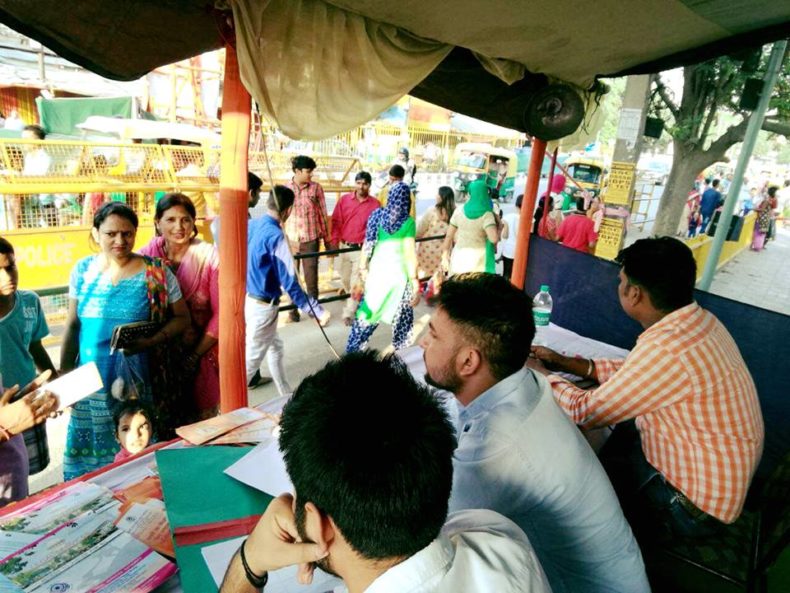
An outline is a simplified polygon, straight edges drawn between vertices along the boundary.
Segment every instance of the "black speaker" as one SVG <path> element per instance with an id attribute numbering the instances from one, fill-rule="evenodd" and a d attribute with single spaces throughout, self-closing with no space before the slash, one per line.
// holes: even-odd
<path id="1" fill-rule="evenodd" d="M 748 110 L 752 110 L 756 109 L 760 99 L 763 86 L 763 80 L 756 78 L 750 78 L 745 81 L 739 104 L 740 109 Z"/>
<path id="2" fill-rule="evenodd" d="M 564 84 L 551 84 L 537 91 L 529 101 L 524 112 L 524 131 L 536 137 L 546 141 L 550 141 L 562 138 L 575 132 L 583 120 L 585 110 L 583 101 L 577 92 L 569 86 Z"/>
<path id="3" fill-rule="evenodd" d="M 644 136 L 652 138 L 660 138 L 663 131 L 664 126 L 664 122 L 661 118 L 653 117 L 647 117 L 645 121 L 644 133 L 643 134 Z"/>

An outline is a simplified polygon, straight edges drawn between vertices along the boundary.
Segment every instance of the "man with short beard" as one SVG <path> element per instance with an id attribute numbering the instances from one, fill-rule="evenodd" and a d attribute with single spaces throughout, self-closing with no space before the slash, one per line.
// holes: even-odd
<path id="1" fill-rule="evenodd" d="M 535 330 L 530 298 L 499 275 L 479 273 L 458 274 L 445 282 L 434 303 L 438 305 L 422 343 L 428 383 L 454 393 L 459 407 L 458 446 L 454 454 L 454 474 L 450 510 L 491 509 L 508 517 L 522 528 L 533 545 L 554 593 L 572 592 L 599 593 L 640 593 L 650 591 L 641 554 L 606 474 L 587 441 L 554 400 L 549 382 L 540 374 L 525 368 Z"/>
<path id="2" fill-rule="evenodd" d="M 229 566 L 220 592 L 252 593 L 265 585 L 270 570 L 300 563 L 299 582 L 310 583 L 316 566 L 343 579 L 349 593 L 397 592 L 454 593 L 493 591 L 500 593 L 548 593 L 545 576 L 526 537 L 514 523 L 489 510 L 466 511 L 446 517 L 452 479 L 453 430 L 443 406 L 428 388 L 417 383 L 397 358 L 380 359 L 375 350 L 346 355 L 305 379 L 286 405 L 281 418 L 280 446 L 296 495 L 283 495 L 274 499 Z"/>

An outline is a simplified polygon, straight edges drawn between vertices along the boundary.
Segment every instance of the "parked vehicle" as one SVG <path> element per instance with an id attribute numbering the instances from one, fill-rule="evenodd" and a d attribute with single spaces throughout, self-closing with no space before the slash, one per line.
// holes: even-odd
<path id="1" fill-rule="evenodd" d="M 574 195 L 581 195 L 583 189 L 590 192 L 595 196 L 599 195 L 603 186 L 606 172 L 604 161 L 600 158 L 588 156 L 575 156 L 568 159 L 565 163 L 565 167 L 570 175 L 582 188 L 574 187 Z"/>
<path id="2" fill-rule="evenodd" d="M 464 201 L 468 195 L 468 184 L 484 177 L 492 199 L 501 199 L 506 202 L 512 199 L 518 163 L 518 156 L 510 150 L 494 147 L 490 144 L 474 143 L 459 143 L 456 148 L 453 157 L 453 171 L 456 175 L 454 182 L 454 188 L 456 192 L 456 200 L 460 202 Z"/>
<path id="3" fill-rule="evenodd" d="M 648 159 L 640 159 L 637 165 L 637 171 L 640 178 L 648 182 L 652 182 L 656 185 L 665 185 L 668 179 L 671 168 L 671 162 L 655 158 Z"/>

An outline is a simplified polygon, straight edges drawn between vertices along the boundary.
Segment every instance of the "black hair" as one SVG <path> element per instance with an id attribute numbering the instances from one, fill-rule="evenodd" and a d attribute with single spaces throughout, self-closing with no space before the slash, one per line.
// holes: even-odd
<path id="1" fill-rule="evenodd" d="M 615 261 L 620 264 L 629 283 L 643 288 L 648 294 L 652 305 L 658 310 L 668 313 L 692 303 L 694 299 L 693 292 L 696 279 L 696 263 L 688 246 L 683 242 L 671 237 L 655 237 L 638 240 L 628 247 L 620 251 Z"/>
<path id="2" fill-rule="evenodd" d="M 102 205 L 96 212 L 93 219 L 93 228 L 98 230 L 103 222 L 111 215 L 115 215 L 128 220 L 136 230 L 139 224 L 138 216 L 129 206 L 120 202 L 109 202 Z"/>
<path id="3" fill-rule="evenodd" d="M 583 197 L 577 197 L 575 201 L 576 209 L 579 212 L 584 212 L 586 211 L 585 204 L 585 198 Z"/>
<path id="4" fill-rule="evenodd" d="M 316 163 L 311 157 L 304 155 L 298 155 L 291 159 L 292 170 L 304 169 L 313 170 L 317 167 Z"/>
<path id="5" fill-rule="evenodd" d="M 452 216 L 455 209 L 454 191 L 448 186 L 441 186 L 438 190 L 438 195 L 440 196 L 441 200 L 437 207 L 437 208 L 445 213 L 448 221 L 449 221 Z"/>
<path id="6" fill-rule="evenodd" d="M 398 358 L 389 356 L 381 360 L 375 350 L 345 355 L 304 380 L 284 408 L 281 420 L 280 447 L 296 494 L 297 524 L 304 521 L 304 503 L 311 502 L 332 519 L 353 549 L 365 559 L 382 559 L 411 556 L 435 540 L 446 519 L 452 483 L 452 455 L 456 445 L 454 431 L 443 405 L 427 387 L 417 382 Z M 392 411 L 393 401 L 397 401 L 398 413 Z M 371 385 L 376 385 L 376 394 L 371 394 Z"/>
<path id="7" fill-rule="evenodd" d="M 503 277 L 495 274 L 475 272 L 454 275 L 442 284 L 441 292 L 431 299 L 431 304 L 437 304 L 461 330 L 469 342 L 478 348 L 488 363 L 495 378 L 499 381 L 516 372 L 524 366 L 530 353 L 530 347 L 535 334 L 535 328 L 530 297 Z"/>
<path id="8" fill-rule="evenodd" d="M 535 211 L 534 215 L 534 219 L 532 233 L 534 234 L 538 234 L 539 225 L 544 215 L 546 198 L 548 197 L 549 203 L 549 212 L 553 211 L 554 205 L 554 200 L 553 196 L 549 195 L 544 195 L 539 199 L 538 206 Z M 521 197 L 523 200 L 523 194 Z"/>
<path id="9" fill-rule="evenodd" d="M 519 194 L 516 199 L 515 202 L 515 207 L 519 209 L 521 208 L 523 202 L 523 198 L 524 198 L 523 194 Z"/>
<path id="10" fill-rule="evenodd" d="M 275 185 L 272 191 L 269 192 L 266 205 L 268 209 L 277 212 L 281 214 L 293 206 L 295 198 L 294 192 L 288 187 L 281 185 Z"/>
<path id="11" fill-rule="evenodd" d="M 196 209 L 193 203 L 189 197 L 182 193 L 177 193 L 166 193 L 157 203 L 155 211 L 155 221 L 160 221 L 165 212 L 171 208 L 180 206 L 184 208 L 193 220 L 193 229 L 192 236 L 196 237 L 198 233 L 196 222 Z M 159 233 L 157 228 L 157 234 Z"/>
<path id="12" fill-rule="evenodd" d="M 710 177 L 706 177 L 704 180 L 704 183 L 707 184 L 711 184 L 711 179 Z"/>
<path id="13" fill-rule="evenodd" d="M 13 245 L 9 241 L 3 237 L 0 237 L 0 254 L 7 255 L 14 255 L 15 253 Z"/>
<path id="14" fill-rule="evenodd" d="M 372 182 L 372 178 L 370 174 L 365 171 L 361 171 L 357 173 L 355 177 L 355 181 L 364 180 L 367 184 L 371 184 Z"/>
<path id="15" fill-rule="evenodd" d="M 720 179 L 716 178 L 715 180 L 714 178 L 711 184 L 714 188 L 718 187 L 720 183 Z"/>
<path id="16" fill-rule="evenodd" d="M 389 176 L 393 177 L 397 179 L 402 179 L 405 175 L 405 169 L 400 165 L 395 164 L 391 167 L 388 172 Z"/>
<path id="17" fill-rule="evenodd" d="M 116 406 L 113 412 L 113 422 L 115 433 L 117 436 L 121 419 L 126 415 L 133 415 L 137 413 L 142 413 L 148 419 L 152 432 L 154 428 L 154 418 L 153 411 L 150 405 L 143 400 L 137 399 L 129 399 L 121 402 Z"/>
<path id="18" fill-rule="evenodd" d="M 34 133 L 39 140 L 44 140 L 46 137 L 46 132 L 40 125 L 31 124 L 24 126 L 23 131 L 30 131 Z"/>
<path id="19" fill-rule="evenodd" d="M 248 171 L 247 177 L 248 185 L 248 192 L 252 192 L 258 190 L 262 187 L 263 183 L 260 177 L 253 173 Z"/>
<path id="20" fill-rule="evenodd" d="M 768 196 L 772 198 L 775 197 L 777 190 L 777 186 L 772 186 L 767 189 L 767 192 Z"/>

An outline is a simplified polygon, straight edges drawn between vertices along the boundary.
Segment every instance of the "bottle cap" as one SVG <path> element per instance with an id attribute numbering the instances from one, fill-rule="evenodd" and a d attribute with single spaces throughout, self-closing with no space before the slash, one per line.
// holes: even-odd
<path id="1" fill-rule="evenodd" d="M 549 286 L 545 284 L 544 284 L 540 286 L 540 291 L 543 292 L 549 292 Z"/>

